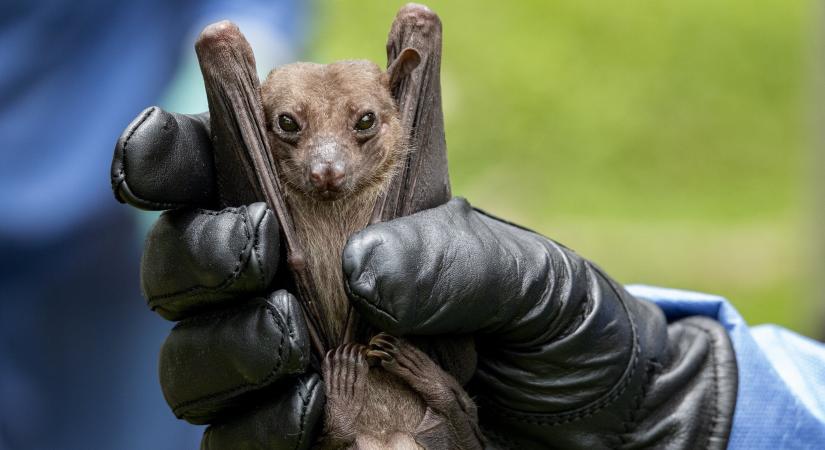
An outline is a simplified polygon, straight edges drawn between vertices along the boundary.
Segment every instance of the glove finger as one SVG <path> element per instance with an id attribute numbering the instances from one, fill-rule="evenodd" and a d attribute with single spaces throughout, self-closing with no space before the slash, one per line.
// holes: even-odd
<path id="1" fill-rule="evenodd" d="M 309 374 L 296 379 L 290 390 L 282 392 L 275 400 L 220 424 L 214 424 L 205 431 L 201 445 L 201 450 L 234 450 L 239 448 L 253 450 L 307 449 L 311 447 L 320 428 L 325 399 L 323 383 L 317 374 Z"/>
<path id="2" fill-rule="evenodd" d="M 303 373 L 309 362 L 309 340 L 299 303 L 291 294 L 281 289 L 265 299 L 259 298 L 229 309 L 204 314 L 178 322 L 162 346 L 159 366 L 161 386 L 167 402 L 177 417 L 196 424 L 211 423 L 224 413 L 248 402 L 251 393 L 258 392 L 291 375 Z"/>
<path id="3" fill-rule="evenodd" d="M 534 301 L 541 298 L 549 274 L 547 253 L 537 234 L 521 231 L 512 226 L 478 213 L 464 199 L 455 199 L 442 206 L 369 227 L 351 237 L 343 253 L 343 267 L 347 288 L 353 304 L 371 323 L 393 334 L 460 334 L 492 329 L 517 314 L 528 311 Z M 544 280 L 527 284 L 525 280 Z"/>
<path id="4" fill-rule="evenodd" d="M 178 320 L 196 312 L 239 297 L 244 298 L 264 294 L 272 284 L 278 267 L 279 255 L 279 226 L 276 218 L 264 203 L 255 203 L 247 207 L 229 208 L 221 211 L 191 210 L 169 211 L 161 215 L 147 237 L 141 264 L 141 284 L 150 308 L 168 320 Z"/>
<path id="5" fill-rule="evenodd" d="M 213 207 L 217 202 L 214 163 L 208 125 L 208 113 L 193 115 L 170 113 L 154 106 L 140 113 L 120 136 L 115 148 L 111 170 L 112 189 L 117 200 L 142 209 L 161 210 L 182 207 Z"/>

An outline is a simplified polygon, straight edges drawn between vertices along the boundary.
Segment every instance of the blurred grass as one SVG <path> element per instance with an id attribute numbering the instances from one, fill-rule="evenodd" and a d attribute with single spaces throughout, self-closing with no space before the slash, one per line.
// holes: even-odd
<path id="1" fill-rule="evenodd" d="M 692 0 L 680 2 L 623 1 L 619 4 L 569 0 L 541 1 L 432 1 L 427 4 L 439 14 L 445 27 L 442 78 L 451 175 L 455 194 L 465 196 L 478 206 L 551 236 L 595 261 L 624 283 L 640 282 L 711 292 L 729 297 L 750 323 L 775 322 L 809 334 L 816 331 L 818 319 L 810 267 L 814 257 L 807 239 L 812 235 L 810 182 L 805 166 L 810 163 L 808 123 L 814 4 L 809 1 Z M 310 58 L 322 62 L 358 57 L 385 63 L 384 42 L 394 14 L 404 2 L 380 0 L 346 1 L 317 1 L 318 15 Z"/>

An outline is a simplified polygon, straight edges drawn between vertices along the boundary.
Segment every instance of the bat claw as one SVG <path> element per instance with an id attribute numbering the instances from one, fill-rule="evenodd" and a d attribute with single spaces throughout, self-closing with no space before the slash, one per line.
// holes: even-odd
<path id="1" fill-rule="evenodd" d="M 382 350 L 393 353 L 397 352 L 400 345 L 400 341 L 395 337 L 385 333 L 380 333 L 372 338 L 369 343 L 369 347 L 372 349 Z"/>
<path id="2" fill-rule="evenodd" d="M 395 361 L 395 357 L 391 354 L 381 350 L 372 349 L 367 351 L 367 357 L 372 359 L 377 360 L 385 364 L 391 363 Z"/>

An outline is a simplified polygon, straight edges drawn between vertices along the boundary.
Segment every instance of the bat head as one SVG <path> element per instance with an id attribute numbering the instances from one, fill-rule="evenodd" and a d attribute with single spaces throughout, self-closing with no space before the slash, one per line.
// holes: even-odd
<path id="1" fill-rule="evenodd" d="M 418 52 L 409 48 L 404 50 L 385 73 L 372 62 L 360 60 L 335 62 L 327 65 L 301 62 L 285 65 L 271 71 L 262 85 L 262 97 L 271 146 L 283 182 L 292 190 L 321 201 L 338 200 L 384 182 L 390 178 L 406 153 L 406 139 L 391 91 L 416 68 L 420 61 Z"/>

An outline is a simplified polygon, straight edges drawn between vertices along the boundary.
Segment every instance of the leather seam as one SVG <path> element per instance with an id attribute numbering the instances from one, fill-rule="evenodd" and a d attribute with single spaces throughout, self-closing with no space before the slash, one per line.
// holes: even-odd
<path id="1" fill-rule="evenodd" d="M 289 312 L 285 316 L 286 324 L 289 335 L 290 342 L 295 343 L 296 341 L 296 327 L 292 320 L 294 320 L 293 316 L 294 312 L 293 313 L 291 302 Z M 307 356 L 304 351 L 303 347 L 297 344 L 296 349 L 299 355 L 299 361 L 305 362 L 307 360 Z M 300 309 L 297 314 L 301 314 L 304 312 Z M 286 294 L 289 296 L 290 294 Z"/>
<path id="2" fill-rule="evenodd" d="M 255 228 L 254 235 L 253 250 L 257 260 L 259 269 L 258 272 L 258 276 L 262 287 L 266 286 L 264 266 L 264 262 L 261 255 L 260 246 L 261 235 L 264 229 L 264 223 L 268 220 L 270 211 L 267 209 L 264 213 L 264 215 L 257 227 Z"/>
<path id="3" fill-rule="evenodd" d="M 251 257 L 252 241 L 247 222 L 247 214 L 238 211 L 243 211 L 245 207 L 227 209 L 222 211 L 197 210 L 200 214 L 216 216 L 227 212 L 233 214 L 241 216 L 246 241 L 239 255 L 235 266 L 232 271 L 219 283 L 213 286 L 197 285 L 181 290 L 170 293 L 148 296 L 148 303 L 152 309 L 165 309 L 164 305 L 170 302 L 165 302 L 159 303 L 160 301 L 198 291 L 205 292 L 218 292 L 229 289 L 240 276 L 244 268 L 249 264 L 244 264 L 244 259 L 248 262 Z"/>
<path id="4" fill-rule="evenodd" d="M 140 119 L 133 128 L 129 130 L 129 133 L 123 141 L 123 145 L 120 148 L 120 162 L 117 174 L 118 182 L 114 189 L 118 189 L 125 181 L 126 151 L 129 143 L 132 137 L 135 133 L 152 113 L 155 109 L 153 106 L 145 111 Z"/>
<path id="5" fill-rule="evenodd" d="M 299 424 L 298 439 L 294 447 L 294 449 L 300 448 L 305 436 L 304 432 L 306 425 L 306 418 L 309 406 L 310 401 L 312 396 L 312 391 L 317 384 L 317 379 L 312 386 L 307 388 L 307 396 L 301 395 L 302 400 L 301 413 L 299 419 Z"/>
<path id="6" fill-rule="evenodd" d="M 646 369 L 639 393 L 634 396 L 632 407 L 627 421 L 623 421 L 622 425 L 625 431 L 619 435 L 619 449 L 631 443 L 629 435 L 638 428 L 639 420 L 639 413 L 641 412 L 652 379 L 658 370 L 658 366 L 652 359 L 646 362 Z"/>
<path id="7" fill-rule="evenodd" d="M 281 338 L 277 350 L 276 361 L 269 373 L 260 382 L 246 383 L 242 383 L 236 386 L 200 398 L 184 401 L 176 404 L 172 408 L 176 416 L 181 417 L 185 417 L 185 413 L 179 411 L 190 406 L 209 402 L 216 399 L 227 398 L 266 386 L 272 382 L 280 375 L 279 371 L 283 362 L 282 357 L 287 334 L 284 329 L 284 325 L 281 320 L 272 307 L 265 305 L 266 312 L 271 316 L 273 324 L 277 325 L 281 333 Z M 221 316 L 232 315 L 231 314 L 216 314 L 211 316 Z"/>
<path id="8" fill-rule="evenodd" d="M 606 283 L 616 296 L 624 311 L 631 328 L 633 336 L 633 352 L 623 375 L 620 380 L 616 382 L 610 390 L 601 397 L 582 407 L 567 412 L 546 414 L 547 413 L 531 413 L 516 411 L 501 407 L 497 407 L 497 414 L 516 421 L 538 425 L 555 426 L 570 423 L 593 415 L 607 407 L 620 397 L 631 383 L 638 367 L 640 351 L 641 352 L 637 327 L 623 298 L 611 282 Z M 587 264 L 594 274 L 604 278 L 600 272 L 591 265 Z"/>

